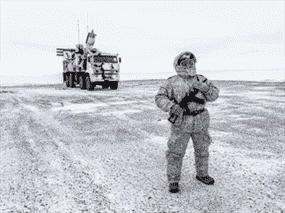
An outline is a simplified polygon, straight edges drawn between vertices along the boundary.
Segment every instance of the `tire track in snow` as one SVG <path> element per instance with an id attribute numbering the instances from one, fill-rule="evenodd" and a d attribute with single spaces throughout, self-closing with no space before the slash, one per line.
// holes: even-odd
<path id="1" fill-rule="evenodd" d="M 41 112 L 34 106 L 22 104 L 20 98 L 14 98 L 10 101 L 16 102 L 18 107 L 21 108 L 18 117 L 9 113 L 6 117 L 13 116 L 15 122 L 8 124 L 13 126 L 13 131 L 7 135 L 8 139 L 13 140 L 17 145 L 16 149 L 19 153 L 14 156 L 20 165 L 12 165 L 20 170 L 21 174 L 16 174 L 23 184 L 14 195 L 6 198 L 6 202 L 13 201 L 8 208 L 11 209 L 36 211 L 49 208 L 49 212 L 58 212 L 61 206 L 61 212 L 71 211 L 78 213 L 80 209 L 95 212 L 101 209 L 108 209 L 108 200 L 104 196 L 100 180 L 99 172 L 104 172 L 98 163 L 96 167 L 82 157 L 82 151 L 80 148 L 76 150 L 67 144 L 74 144 L 77 140 L 74 133 L 66 134 L 73 131 L 71 129 L 65 128 L 46 112 Z M 11 195 L 10 191 L 6 188 L 7 195 Z M 4 176 L 10 176 L 7 172 Z M 22 199 L 24 197 L 26 201 Z"/>

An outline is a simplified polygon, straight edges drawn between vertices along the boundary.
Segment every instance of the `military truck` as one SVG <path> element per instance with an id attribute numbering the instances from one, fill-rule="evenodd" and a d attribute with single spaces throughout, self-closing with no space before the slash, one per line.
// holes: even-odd
<path id="1" fill-rule="evenodd" d="M 76 87 L 79 83 L 80 89 L 94 90 L 96 85 L 100 85 L 104 89 L 110 88 L 116 90 L 120 79 L 120 67 L 121 59 L 118 54 L 113 54 L 99 51 L 99 50 L 93 47 L 95 40 L 96 35 L 93 30 L 87 35 L 86 44 L 85 49 L 82 44 L 77 44 L 76 49 L 62 48 L 57 48 L 57 56 L 63 56 L 63 80 L 67 87 Z"/>

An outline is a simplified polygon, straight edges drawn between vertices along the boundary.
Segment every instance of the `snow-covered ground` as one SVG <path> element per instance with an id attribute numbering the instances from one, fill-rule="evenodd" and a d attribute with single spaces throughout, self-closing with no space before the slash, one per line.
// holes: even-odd
<path id="1" fill-rule="evenodd" d="M 1 117 L 1 167 L 0 174 L 1 182 L 0 213 L 45 212 L 52 213 L 103 212 L 159 212 L 187 212 L 191 213 L 234 212 L 242 213 L 253 212 L 285 212 L 285 140 L 284 136 L 285 114 L 285 83 L 239 82 L 219 81 L 214 83 L 221 89 L 220 98 L 215 102 L 206 104 L 211 116 L 210 132 L 214 142 L 210 148 L 210 161 L 209 172 L 216 180 L 215 186 L 206 186 L 195 179 L 193 144 L 189 143 L 182 170 L 181 189 L 180 194 L 169 194 L 167 190 L 165 153 L 169 130 L 167 115 L 155 106 L 154 97 L 162 81 L 158 80 L 147 80 L 143 81 L 122 81 L 118 90 L 114 91 L 97 88 L 93 91 L 85 91 L 78 88 L 65 88 L 62 84 L 31 87 L 4 87 L 0 95 Z"/>

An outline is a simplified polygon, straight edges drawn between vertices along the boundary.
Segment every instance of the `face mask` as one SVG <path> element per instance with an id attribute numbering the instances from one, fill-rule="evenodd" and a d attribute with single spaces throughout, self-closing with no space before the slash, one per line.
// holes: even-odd
<path id="1" fill-rule="evenodd" d="M 187 68 L 185 69 L 186 71 L 189 76 L 195 76 L 196 74 L 196 68 L 188 68 L 190 69 Z"/>
<path id="2" fill-rule="evenodd" d="M 195 76 L 196 74 L 196 68 L 195 63 L 193 59 L 186 59 L 180 62 L 180 66 L 186 71 L 189 76 Z"/>

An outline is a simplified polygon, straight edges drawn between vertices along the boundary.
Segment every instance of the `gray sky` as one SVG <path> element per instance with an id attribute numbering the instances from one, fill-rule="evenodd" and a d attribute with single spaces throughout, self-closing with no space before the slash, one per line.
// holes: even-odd
<path id="1" fill-rule="evenodd" d="M 1 75 L 32 75 L 53 74 L 62 72 L 62 58 L 56 56 L 56 47 L 67 47 L 74 48 L 78 40 L 78 31 L 77 20 L 79 20 L 80 30 L 80 42 L 84 43 L 87 32 L 87 12 L 89 23 L 89 30 L 93 29 L 97 35 L 95 45 L 100 51 L 118 53 L 122 57 L 121 72 L 125 73 L 136 72 L 140 74 L 147 73 L 175 73 L 172 64 L 175 56 L 185 50 L 191 50 L 198 58 L 197 71 L 214 80 L 260 80 L 267 79 L 284 80 L 284 1 L 180 1 L 69 1 L 1 1 Z"/>

